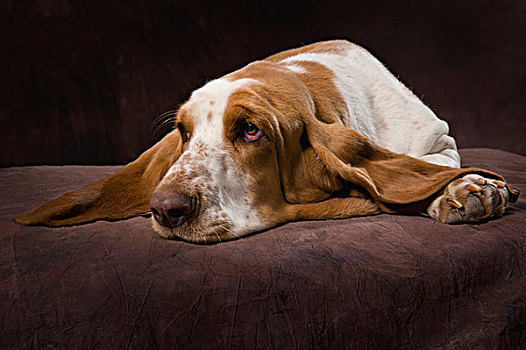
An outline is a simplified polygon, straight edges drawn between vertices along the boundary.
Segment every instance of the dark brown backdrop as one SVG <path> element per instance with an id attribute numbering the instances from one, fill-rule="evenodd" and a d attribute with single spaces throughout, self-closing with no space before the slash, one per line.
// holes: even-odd
<path id="1" fill-rule="evenodd" d="M 191 91 L 209 80 L 277 51 L 315 41 L 336 38 L 346 38 L 367 48 L 381 60 L 443 118 L 448 121 L 460 147 L 493 147 L 526 154 L 526 120 L 525 116 L 526 86 L 526 1 L 485 1 L 481 0 L 428 2 L 419 0 L 382 1 L 348 1 L 336 2 L 313 0 L 291 1 L 232 1 L 228 2 L 176 1 L 88 1 L 62 0 L 12 1 L 1 0 L 1 96 L 0 165 L 47 164 L 103 164 L 128 162 L 167 132 L 166 126 L 155 132 L 154 119 L 164 111 L 175 108 L 186 99 Z"/>

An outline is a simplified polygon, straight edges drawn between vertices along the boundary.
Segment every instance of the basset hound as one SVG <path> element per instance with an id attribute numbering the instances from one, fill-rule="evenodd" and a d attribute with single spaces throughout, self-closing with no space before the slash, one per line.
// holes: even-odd
<path id="1" fill-rule="evenodd" d="M 381 213 L 401 213 L 422 214 L 444 223 L 468 223 L 502 215 L 508 202 L 518 199 L 519 189 L 509 185 L 500 175 L 478 168 L 461 169 L 455 141 L 448 133 L 448 124 L 440 119 L 365 49 L 346 41 L 340 40 L 318 43 L 276 54 L 208 83 L 194 92 L 177 112 L 174 129 L 159 142 L 113 175 L 73 192 L 68 193 L 16 218 L 17 223 L 29 225 L 65 226 L 85 223 L 100 219 L 117 220 L 151 212 L 153 228 L 161 236 L 195 242 L 212 242 L 235 238 L 289 221 L 343 218 Z"/>

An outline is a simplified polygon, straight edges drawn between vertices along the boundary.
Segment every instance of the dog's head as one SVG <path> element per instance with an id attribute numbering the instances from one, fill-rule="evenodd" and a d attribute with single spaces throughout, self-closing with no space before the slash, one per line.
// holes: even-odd
<path id="1" fill-rule="evenodd" d="M 422 201 L 447 184 L 453 176 L 437 176 L 431 181 L 422 180 L 423 173 L 432 178 L 434 173 L 444 173 L 444 168 L 392 153 L 377 146 L 364 137 L 340 124 L 347 112 L 346 103 L 334 85 L 332 72 L 315 62 L 304 62 L 289 66 L 264 61 L 254 63 L 241 70 L 209 83 L 194 92 L 177 113 L 174 130 L 136 160 L 109 177 L 58 198 L 37 209 L 16 217 L 18 223 L 57 226 L 72 225 L 102 219 L 117 220 L 152 211 L 153 227 L 157 233 L 166 238 L 179 238 L 195 242 L 211 242 L 234 238 L 292 220 L 333 218 L 369 214 L 382 210 L 391 211 L 389 204 L 401 205 Z"/>
<path id="2" fill-rule="evenodd" d="M 309 88 L 290 70 L 268 62 L 257 62 L 240 71 L 209 83 L 194 92 L 189 100 L 179 110 L 176 120 L 176 131 L 182 139 L 181 155 L 170 168 L 157 186 L 150 200 L 154 229 L 163 237 L 180 237 L 193 241 L 213 241 L 232 238 L 270 227 L 282 222 L 297 219 L 291 204 L 320 202 L 343 188 L 343 181 L 333 174 L 318 158 L 309 141 L 310 124 L 319 123 L 315 117 L 317 103 L 322 103 L 323 107 L 344 113 L 345 109 L 342 99 L 331 84 L 331 76 L 319 76 L 318 84 L 325 82 L 326 93 L 335 93 L 334 98 L 324 101 L 316 101 Z"/>

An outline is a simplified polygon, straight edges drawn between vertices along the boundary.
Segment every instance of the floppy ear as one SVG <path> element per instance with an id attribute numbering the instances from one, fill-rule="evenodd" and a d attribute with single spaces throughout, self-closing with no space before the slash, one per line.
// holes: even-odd
<path id="1" fill-rule="evenodd" d="M 286 129 L 280 131 L 284 135 L 279 134 L 279 168 L 284 197 L 287 203 L 298 204 L 319 202 L 328 198 L 343 187 L 344 181 L 336 174 L 328 169 L 320 160 L 315 151 L 308 142 L 306 133 L 299 133 Z"/>
<path id="2" fill-rule="evenodd" d="M 34 210 L 22 214 L 14 218 L 16 222 L 26 225 L 65 226 L 80 224 L 102 219 L 111 220 L 123 219 L 149 212 L 149 200 L 155 188 L 169 168 L 181 154 L 182 146 L 179 130 L 174 130 L 151 148 L 142 154 L 134 161 L 125 166 L 114 174 L 75 191 L 67 193 L 53 200 Z"/>
<path id="3" fill-rule="evenodd" d="M 327 168 L 343 179 L 361 187 L 370 195 L 375 203 L 382 211 L 390 213 L 419 213 L 427 206 L 437 193 L 453 180 L 467 173 L 476 173 L 487 177 L 504 180 L 501 176 L 492 172 L 476 168 L 469 168 L 459 169 L 436 165 L 404 155 L 392 152 L 379 146 L 355 131 L 339 124 L 327 124 L 317 121 L 310 121 L 306 128 L 309 141 L 321 161 Z"/>

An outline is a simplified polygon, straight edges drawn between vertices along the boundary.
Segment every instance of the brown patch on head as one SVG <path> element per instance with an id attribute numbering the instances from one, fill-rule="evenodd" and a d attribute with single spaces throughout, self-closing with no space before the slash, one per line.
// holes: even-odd
<path id="1" fill-rule="evenodd" d="M 186 130 L 188 131 L 192 131 L 194 127 L 194 122 L 192 114 L 186 107 L 186 105 L 183 105 L 178 112 L 176 119 L 176 126 L 178 122 L 179 123 L 183 124 Z"/>
<path id="2" fill-rule="evenodd" d="M 305 132 L 305 126 L 317 119 L 325 123 L 340 123 L 347 113 L 346 103 L 333 82 L 335 73 L 320 63 L 299 61 L 293 63 L 305 69 L 304 73 L 296 73 L 279 64 L 262 60 L 224 77 L 230 80 L 249 78 L 259 81 L 239 89 L 230 96 L 225 113 L 224 125 L 226 139 L 234 139 L 241 121 L 248 120 L 265 132 L 265 138 L 255 143 L 243 141 L 234 142 L 234 147 L 239 156 L 235 158 L 241 168 L 254 178 L 251 190 L 258 209 L 267 217 L 279 217 L 280 209 L 292 203 L 311 203 L 326 199 L 343 188 L 343 181 L 325 167 L 310 144 Z"/>
<path id="3" fill-rule="evenodd" d="M 266 61 L 274 62 L 278 62 L 283 60 L 289 57 L 295 56 L 299 54 L 306 53 L 326 53 L 343 54 L 352 48 L 358 48 L 364 50 L 361 47 L 345 40 L 332 40 L 328 41 L 320 42 L 300 47 L 301 48 L 292 49 L 277 53 L 266 58 Z"/>
<path id="4" fill-rule="evenodd" d="M 334 72 L 321 63 L 309 61 L 294 61 L 294 65 L 300 66 L 306 70 L 302 73 L 296 73 L 286 68 L 286 64 L 278 64 L 271 61 L 258 61 L 224 77 L 225 79 L 234 80 L 244 78 L 250 78 L 256 80 L 262 84 L 254 84 L 250 87 L 263 98 L 268 100 L 269 104 L 281 112 L 285 118 L 300 120 L 308 114 L 313 114 L 317 119 L 327 123 L 341 122 L 348 114 L 345 100 L 334 83 Z"/>

